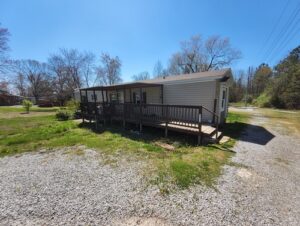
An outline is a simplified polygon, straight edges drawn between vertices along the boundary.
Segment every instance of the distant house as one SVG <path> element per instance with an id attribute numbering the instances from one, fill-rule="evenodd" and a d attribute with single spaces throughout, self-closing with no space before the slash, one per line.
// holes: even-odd
<path id="1" fill-rule="evenodd" d="M 225 121 L 228 111 L 228 106 L 229 88 L 232 77 L 232 73 L 230 69 L 219 70 L 172 76 L 158 78 L 114 85 L 110 86 L 101 86 L 85 88 L 75 91 L 75 99 L 81 101 L 82 107 L 83 117 L 101 120 L 106 118 L 123 120 L 124 123 L 133 121 L 138 122 L 142 125 L 154 125 L 160 127 L 170 127 L 170 129 L 187 129 L 184 127 L 193 128 L 193 133 L 198 133 L 198 129 L 201 130 L 200 126 L 207 125 L 213 125 L 215 129 L 217 124 L 221 124 Z M 218 133 L 216 128 L 212 133 Z M 105 108 L 109 105 L 109 111 Z"/>
<path id="2" fill-rule="evenodd" d="M 0 106 L 8 106 L 20 104 L 22 102 L 23 98 L 22 96 L 15 95 L 11 94 L 5 90 L 1 90 L 0 88 Z"/>

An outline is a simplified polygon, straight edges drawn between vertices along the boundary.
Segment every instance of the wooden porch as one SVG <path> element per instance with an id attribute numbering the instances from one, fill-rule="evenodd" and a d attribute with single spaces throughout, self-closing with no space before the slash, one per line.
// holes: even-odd
<path id="1" fill-rule="evenodd" d="M 149 126 L 165 129 L 165 135 L 167 138 L 169 130 L 185 133 L 197 136 L 198 140 L 198 144 L 202 144 L 204 136 L 208 137 L 217 142 L 219 139 L 221 134 L 218 130 L 218 116 L 204 107 L 202 106 L 165 105 L 163 104 L 145 104 L 123 103 L 99 103 L 83 102 L 81 105 L 81 112 L 83 121 L 88 120 L 91 122 L 95 122 L 97 128 L 100 123 L 106 124 L 115 121 L 122 123 L 123 127 L 126 128 L 126 123 L 133 123 L 138 125 L 141 133 L 143 126 Z M 215 123 L 203 123 L 202 116 L 204 111 L 208 111 L 215 116 Z"/>
<path id="2" fill-rule="evenodd" d="M 140 83 L 136 83 L 108 86 L 104 86 L 82 89 L 80 89 L 80 97 L 81 103 L 80 108 L 83 121 L 87 120 L 95 122 L 97 128 L 101 122 L 104 125 L 109 122 L 116 121 L 121 122 L 124 128 L 126 128 L 126 123 L 133 123 L 139 125 L 139 131 L 142 132 L 143 125 L 146 126 L 161 128 L 165 130 L 165 135 L 167 138 L 169 130 L 185 133 L 197 136 L 198 140 L 198 144 L 202 144 L 204 136 L 205 136 L 217 142 L 221 136 L 221 134 L 218 129 L 219 122 L 219 118 L 217 114 L 202 106 L 178 105 L 167 105 L 163 103 L 163 85 L 159 84 L 154 84 Z M 154 87 L 158 88 L 157 92 L 160 92 L 159 104 L 147 103 L 146 99 L 143 94 L 143 90 L 150 87 Z M 121 100 L 118 98 L 114 99 L 107 94 L 110 92 L 118 93 L 119 91 L 123 92 L 123 99 Z M 212 117 L 211 123 L 204 122 L 203 117 L 204 114 Z M 132 98 L 132 89 L 139 94 L 139 98 Z M 100 93 L 102 97 L 101 99 L 97 99 L 96 92 Z M 91 102 L 89 99 L 88 91 L 93 98 Z M 128 91 L 130 98 L 126 95 L 126 90 Z"/>

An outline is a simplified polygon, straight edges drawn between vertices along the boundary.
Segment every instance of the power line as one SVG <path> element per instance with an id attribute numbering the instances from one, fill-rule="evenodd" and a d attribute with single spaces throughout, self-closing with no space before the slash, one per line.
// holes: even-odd
<path id="1" fill-rule="evenodd" d="M 270 47 L 264 56 L 264 58 L 265 60 L 269 58 L 271 53 L 272 53 L 277 46 L 280 41 L 284 37 L 285 37 L 286 32 L 289 30 L 291 25 L 293 25 L 294 22 L 296 18 L 300 11 L 300 2 L 288 19 L 284 26 L 283 26 L 281 30 L 271 44 Z"/>
<path id="2" fill-rule="evenodd" d="M 260 55 L 261 55 L 265 49 L 265 48 L 267 45 L 267 44 L 270 40 L 270 39 L 280 23 L 281 20 L 286 10 L 288 5 L 289 5 L 290 0 L 287 0 L 285 5 L 282 11 L 281 12 L 281 13 L 271 31 L 263 43 L 263 45 L 261 49 L 260 50 L 259 56 Z"/>
<path id="3" fill-rule="evenodd" d="M 282 40 L 277 47 L 278 48 L 273 49 L 273 54 L 271 54 L 269 60 L 272 61 L 272 60 L 276 54 L 276 52 L 279 53 L 282 51 L 282 47 L 287 45 L 285 44 L 289 43 L 286 41 L 290 39 L 291 36 L 292 38 L 294 34 L 295 36 L 295 31 L 297 31 L 297 28 L 296 30 L 298 23 L 299 25 L 300 20 L 299 18 L 297 22 L 296 20 L 296 24 L 295 22 L 292 27 L 285 35 Z"/>
<path id="4" fill-rule="evenodd" d="M 290 43 L 296 36 L 296 35 L 300 33 L 300 29 L 299 28 L 295 30 L 287 41 L 282 47 L 280 51 L 277 52 L 279 53 L 283 51 L 281 50 L 285 50 L 284 49 L 288 43 Z M 276 58 L 276 56 L 275 54 L 271 59 L 270 63 L 271 62 L 272 62 L 275 56 Z"/>

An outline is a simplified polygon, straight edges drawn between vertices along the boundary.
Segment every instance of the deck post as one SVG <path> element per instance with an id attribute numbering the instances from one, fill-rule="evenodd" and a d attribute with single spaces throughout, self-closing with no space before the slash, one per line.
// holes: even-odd
<path id="1" fill-rule="evenodd" d="M 201 145 L 203 141 L 202 126 L 202 106 L 199 107 L 198 122 L 198 131 L 199 129 L 198 134 L 198 145 Z"/>
<path id="2" fill-rule="evenodd" d="M 103 87 L 101 87 L 102 102 L 102 112 L 103 122 L 105 126 L 105 120 L 104 107 L 104 96 Z"/>
<path id="3" fill-rule="evenodd" d="M 165 113 L 166 111 L 165 122 L 165 137 L 169 136 L 168 135 L 168 124 L 169 116 L 168 118 L 169 111 L 168 106 L 165 106 L 166 110 Z M 163 104 L 162 107 L 164 107 Z"/>
<path id="4" fill-rule="evenodd" d="M 126 108 L 125 104 L 126 98 L 126 91 L 124 87 L 123 94 L 123 100 L 124 98 L 123 103 L 123 126 L 124 130 L 126 127 L 126 123 L 125 116 L 126 116 L 125 112 Z"/>
<path id="5" fill-rule="evenodd" d="M 95 121 L 95 125 L 96 131 L 98 128 L 97 113 L 97 105 L 96 101 L 97 101 L 95 89 L 93 89 L 94 101 L 94 107 Z"/>
<path id="6" fill-rule="evenodd" d="M 105 91 L 106 95 L 106 102 L 108 103 L 109 102 L 108 99 L 108 95 L 107 90 Z"/>
<path id="7" fill-rule="evenodd" d="M 79 89 L 80 93 L 80 106 L 81 110 L 80 108 L 81 111 L 82 123 L 84 123 L 84 118 L 83 109 L 83 105 L 82 96 L 81 89 Z"/>
<path id="8" fill-rule="evenodd" d="M 86 101 L 85 99 L 86 107 L 87 112 L 86 113 L 88 114 L 85 114 L 89 116 L 89 110 L 88 97 L 88 93 L 86 88 L 85 91 L 86 99 L 85 97 Z"/>
<path id="9" fill-rule="evenodd" d="M 213 114 L 214 112 L 212 123 L 215 123 L 216 120 L 215 119 L 216 110 L 217 104 L 217 99 L 214 99 L 213 110 Z"/>
<path id="10" fill-rule="evenodd" d="M 88 97 L 88 93 L 87 89 L 85 90 L 86 96 L 87 108 L 89 119 L 89 123 L 91 123 L 90 109 L 89 104 Z"/>
<path id="11" fill-rule="evenodd" d="M 216 123 L 216 142 L 218 142 L 218 130 L 219 122 L 219 118 L 217 118 Z"/>
<path id="12" fill-rule="evenodd" d="M 140 109 L 140 121 L 139 119 L 140 123 L 139 122 L 140 126 L 140 132 L 142 132 L 142 88 L 140 88 L 140 99 L 139 97 L 140 101 L 139 99 L 140 104 L 139 102 L 140 107 L 139 105 Z"/>
<path id="13" fill-rule="evenodd" d="M 163 85 L 161 85 L 161 102 L 163 105 L 163 96 L 164 98 L 163 93 Z"/>

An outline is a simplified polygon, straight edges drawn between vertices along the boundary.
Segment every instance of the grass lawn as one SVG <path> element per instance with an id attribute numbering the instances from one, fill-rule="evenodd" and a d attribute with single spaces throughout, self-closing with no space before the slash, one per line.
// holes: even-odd
<path id="1" fill-rule="evenodd" d="M 143 135 L 136 134 L 128 130 L 122 130 L 116 126 L 105 128 L 99 131 L 94 131 L 92 127 L 88 123 L 84 124 L 73 121 L 57 121 L 54 115 L 57 108 L 34 108 L 32 113 L 26 115 L 22 114 L 22 108 L 0 107 L 0 114 L 8 116 L 0 119 L 0 157 L 42 149 L 80 145 L 95 149 L 109 157 L 119 156 L 126 158 L 137 158 L 149 162 L 147 169 L 145 169 L 145 175 L 149 177 L 149 182 L 159 186 L 161 192 L 166 193 L 173 187 L 186 188 L 193 184 L 201 184 L 213 186 L 214 182 L 221 172 L 223 165 L 230 162 L 230 158 L 233 154 L 230 150 L 234 143 L 234 139 L 222 145 L 209 145 L 200 147 L 196 145 L 196 138 L 185 135 L 170 132 L 171 137 L 167 139 L 163 138 L 163 131 L 157 129 L 145 128 Z M 230 113 L 228 119 L 228 123 L 224 128 L 224 134 L 236 138 L 245 125 L 248 116 L 238 113 Z M 157 145 L 158 141 L 170 144 L 175 146 L 175 151 L 168 151 Z"/>
<path id="2" fill-rule="evenodd" d="M 267 116 L 270 121 L 271 124 L 276 127 L 276 126 L 280 125 L 281 127 L 281 132 L 283 127 L 284 128 L 286 132 L 287 135 L 291 133 L 296 134 L 300 134 L 300 111 L 295 110 L 291 111 L 289 110 L 285 110 L 266 108 L 261 108 L 257 110 L 264 115 Z"/>

